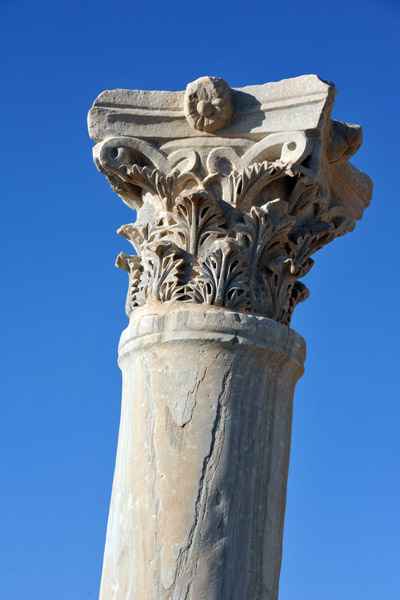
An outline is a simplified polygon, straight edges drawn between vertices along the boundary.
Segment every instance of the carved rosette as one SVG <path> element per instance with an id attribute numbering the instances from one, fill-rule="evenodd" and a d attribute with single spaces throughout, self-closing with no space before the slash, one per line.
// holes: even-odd
<path id="1" fill-rule="evenodd" d="M 113 188 L 129 206 L 138 212 L 136 223 L 122 226 L 119 233 L 131 242 L 138 256 L 119 255 L 117 265 L 129 272 L 127 314 L 146 303 L 175 301 L 213 305 L 267 317 L 288 325 L 296 305 L 308 297 L 308 289 L 299 280 L 307 274 L 313 264 L 312 255 L 331 240 L 352 230 L 371 196 L 371 183 L 368 177 L 354 168 L 347 160 L 361 145 L 361 127 L 330 121 L 330 110 L 333 103 L 332 86 L 325 83 L 327 100 L 322 106 L 317 128 L 269 133 L 264 135 L 254 134 L 254 125 L 247 126 L 250 117 L 236 114 L 231 119 L 243 120 L 243 134 L 204 135 L 226 125 L 234 112 L 227 84 L 214 78 L 203 78 L 189 85 L 183 100 L 182 117 L 186 117 L 190 126 L 201 131 L 204 137 L 174 136 L 173 127 L 169 139 L 146 139 L 130 135 L 105 137 L 95 148 L 95 160 L 99 170 L 106 174 Z"/>
<path id="2" fill-rule="evenodd" d="M 193 128 L 201 131 L 212 132 L 219 130 L 230 121 L 232 115 L 230 97 L 230 89 L 224 80 L 213 77 L 202 77 L 188 85 L 185 93 L 184 108 L 186 118 L 188 122 Z"/>

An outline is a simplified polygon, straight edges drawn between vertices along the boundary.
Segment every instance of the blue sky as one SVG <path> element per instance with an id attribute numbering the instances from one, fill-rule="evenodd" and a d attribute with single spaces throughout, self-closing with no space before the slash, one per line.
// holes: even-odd
<path id="1" fill-rule="evenodd" d="M 1 492 L 0 598 L 11 600 L 84 600 L 97 597 L 118 433 L 121 379 L 116 360 L 119 335 L 128 323 L 124 311 L 127 277 L 113 266 L 116 255 L 129 246 L 114 230 L 133 219 L 129 210 L 110 189 L 103 175 L 97 173 L 91 157 L 92 143 L 87 134 L 86 115 L 95 97 L 104 89 L 123 88 L 179 90 L 201 75 L 217 75 L 235 87 L 313 73 L 335 82 L 338 92 L 333 118 L 363 125 L 365 143 L 352 162 L 371 176 L 376 186 L 372 203 L 354 232 L 334 242 L 315 255 L 316 264 L 305 280 L 312 296 L 296 309 L 292 325 L 308 341 L 306 371 L 296 390 L 280 600 L 400 600 L 399 358 L 398 297 L 398 124 L 400 11 L 395 1 L 279 2 L 166 2 L 42 1 L 0 0 L 1 103 L 2 107 L 1 180 L 1 343 L 0 412 Z"/>

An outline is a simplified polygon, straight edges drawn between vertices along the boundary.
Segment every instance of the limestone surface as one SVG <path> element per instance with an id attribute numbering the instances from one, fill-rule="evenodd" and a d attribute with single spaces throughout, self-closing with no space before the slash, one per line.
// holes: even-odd
<path id="1" fill-rule="evenodd" d="M 162 312 L 148 309 L 132 319 L 122 336 L 120 346 L 120 364 L 123 374 L 123 394 L 120 436 L 107 536 L 100 600 L 223 600 L 249 600 L 276 599 L 278 590 L 294 386 L 303 371 L 306 343 L 293 330 L 270 319 L 224 310 L 179 308 L 176 303 L 171 310 Z"/>
<path id="2" fill-rule="evenodd" d="M 347 161 L 359 148 L 362 138 L 361 127 L 331 120 L 330 116 L 336 91 L 333 85 L 312 74 L 280 82 L 231 90 L 224 80 L 206 76 L 189 84 L 185 92 L 151 92 L 124 90 L 107 91 L 99 96 L 89 114 L 89 132 L 96 142 L 94 158 L 100 171 L 106 174 L 113 188 L 129 206 L 138 212 L 136 222 L 121 227 L 119 233 L 132 243 L 137 255 L 120 254 L 116 264 L 130 273 L 127 314 L 150 301 L 193 303 L 216 306 L 264 316 L 289 325 L 294 307 L 308 297 L 308 290 L 301 281 L 313 265 L 312 254 L 336 237 L 351 231 L 371 199 L 371 180 Z"/>
<path id="3" fill-rule="evenodd" d="M 372 181 L 348 162 L 362 142 L 362 128 L 330 119 L 336 91 L 333 85 L 312 74 L 283 81 L 234 89 L 218 77 L 201 77 L 181 92 L 120 90 L 102 92 L 89 113 L 89 133 L 96 143 L 93 160 L 122 200 L 138 214 L 135 221 L 121 227 L 119 233 L 131 242 L 136 253 L 119 255 L 116 264 L 130 274 L 126 308 L 131 321 L 120 341 L 120 364 L 123 375 L 123 396 L 118 449 L 100 593 L 100 600 L 277 600 L 282 545 L 294 386 L 303 371 L 306 344 L 288 325 L 296 305 L 307 298 L 309 292 L 301 280 L 313 265 L 312 255 L 331 240 L 352 230 L 371 199 Z"/>

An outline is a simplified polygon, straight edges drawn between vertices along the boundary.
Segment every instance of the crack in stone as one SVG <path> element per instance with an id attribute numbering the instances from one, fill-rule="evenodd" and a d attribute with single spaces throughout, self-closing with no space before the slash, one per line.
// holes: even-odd
<path id="1" fill-rule="evenodd" d="M 192 389 L 188 392 L 187 397 L 185 401 L 185 408 L 183 412 L 184 414 L 188 407 L 187 405 L 188 399 L 192 397 L 194 398 L 193 405 L 189 410 L 190 414 L 185 417 L 184 422 L 179 425 L 183 428 L 191 421 L 197 402 L 197 392 L 201 384 L 204 380 L 207 374 L 208 366 L 206 366 L 203 374 L 201 378 L 197 377 L 194 385 Z"/>
<path id="2" fill-rule="evenodd" d="M 190 551 L 195 533 L 197 528 L 200 515 L 201 503 L 208 466 L 213 454 L 216 443 L 216 437 L 222 418 L 224 412 L 223 405 L 221 401 L 225 393 L 225 389 L 228 381 L 233 376 L 230 368 L 225 374 L 222 382 L 221 391 L 218 397 L 217 413 L 215 417 L 211 436 L 210 449 L 203 461 L 203 465 L 199 483 L 199 489 L 196 501 L 195 508 L 194 521 L 189 534 L 187 543 L 185 548 L 180 550 L 176 564 L 177 564 L 174 581 L 172 586 L 175 586 L 181 572 L 184 571 L 184 564 Z M 190 587 L 186 590 L 184 599 L 187 600 Z M 188 585 L 191 586 L 191 581 Z"/>

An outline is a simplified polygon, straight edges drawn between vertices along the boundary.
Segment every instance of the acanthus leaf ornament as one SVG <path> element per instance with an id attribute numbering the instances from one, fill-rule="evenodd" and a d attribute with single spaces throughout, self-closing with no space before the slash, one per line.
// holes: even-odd
<path id="1" fill-rule="evenodd" d="M 141 298 L 140 295 L 141 290 L 140 287 L 141 278 L 143 273 L 143 266 L 138 256 L 131 255 L 121 252 L 116 259 L 116 266 L 128 272 L 129 276 L 129 281 L 128 292 L 126 302 L 126 312 L 129 317 L 135 308 L 144 304 L 145 300 L 143 293 Z"/>
<path id="2" fill-rule="evenodd" d="M 251 309 L 249 291 L 247 267 L 245 263 L 245 257 L 241 255 L 240 250 L 231 240 L 219 240 L 212 245 L 200 260 L 196 270 L 196 275 L 193 281 L 187 285 L 187 294 L 193 301 L 239 310 Z"/>
<path id="3" fill-rule="evenodd" d="M 193 256 L 197 256 L 199 252 L 203 247 L 206 242 L 219 237 L 225 237 L 226 231 L 224 227 L 226 223 L 222 210 L 212 201 L 208 198 L 208 193 L 200 190 L 186 192 L 177 198 L 170 222 L 170 229 L 175 232 L 178 239 L 184 250 Z"/>
<path id="4" fill-rule="evenodd" d="M 142 274 L 141 282 L 144 282 L 143 286 L 146 299 L 148 298 L 161 302 L 171 301 L 180 299 L 183 293 L 180 284 L 184 263 L 179 250 L 174 244 L 166 241 L 162 241 L 157 244 L 149 244 L 144 247 L 142 254 L 142 259 L 144 278 Z"/>
<path id="5" fill-rule="evenodd" d="M 260 192 L 266 185 L 274 180 L 279 178 L 286 174 L 287 164 L 280 164 L 280 162 L 270 163 L 266 161 L 260 163 L 256 162 L 249 166 L 244 167 L 240 172 L 233 172 L 228 176 L 231 184 L 231 203 L 236 206 L 240 205 L 250 207 Z"/>
<path id="6" fill-rule="evenodd" d="M 306 299 L 309 290 L 298 279 L 305 276 L 313 264 L 311 255 L 334 238 L 352 230 L 370 200 L 372 187 L 370 179 L 350 164 L 347 159 L 361 146 L 361 131 L 359 127 L 331 121 L 330 116 L 335 91 L 332 85 L 313 76 L 232 91 L 222 79 L 206 77 L 189 84 L 185 92 L 166 92 L 146 108 L 140 92 L 130 92 L 131 104 L 118 103 L 118 92 L 109 92 L 115 100 L 109 107 L 101 98 L 89 117 L 92 134 L 98 142 L 94 152 L 96 164 L 125 202 L 138 213 L 136 223 L 121 227 L 119 233 L 131 242 L 139 256 L 120 255 L 116 264 L 129 272 L 128 313 L 147 302 L 167 302 L 202 303 L 265 316 L 288 325 L 296 304 Z"/>

